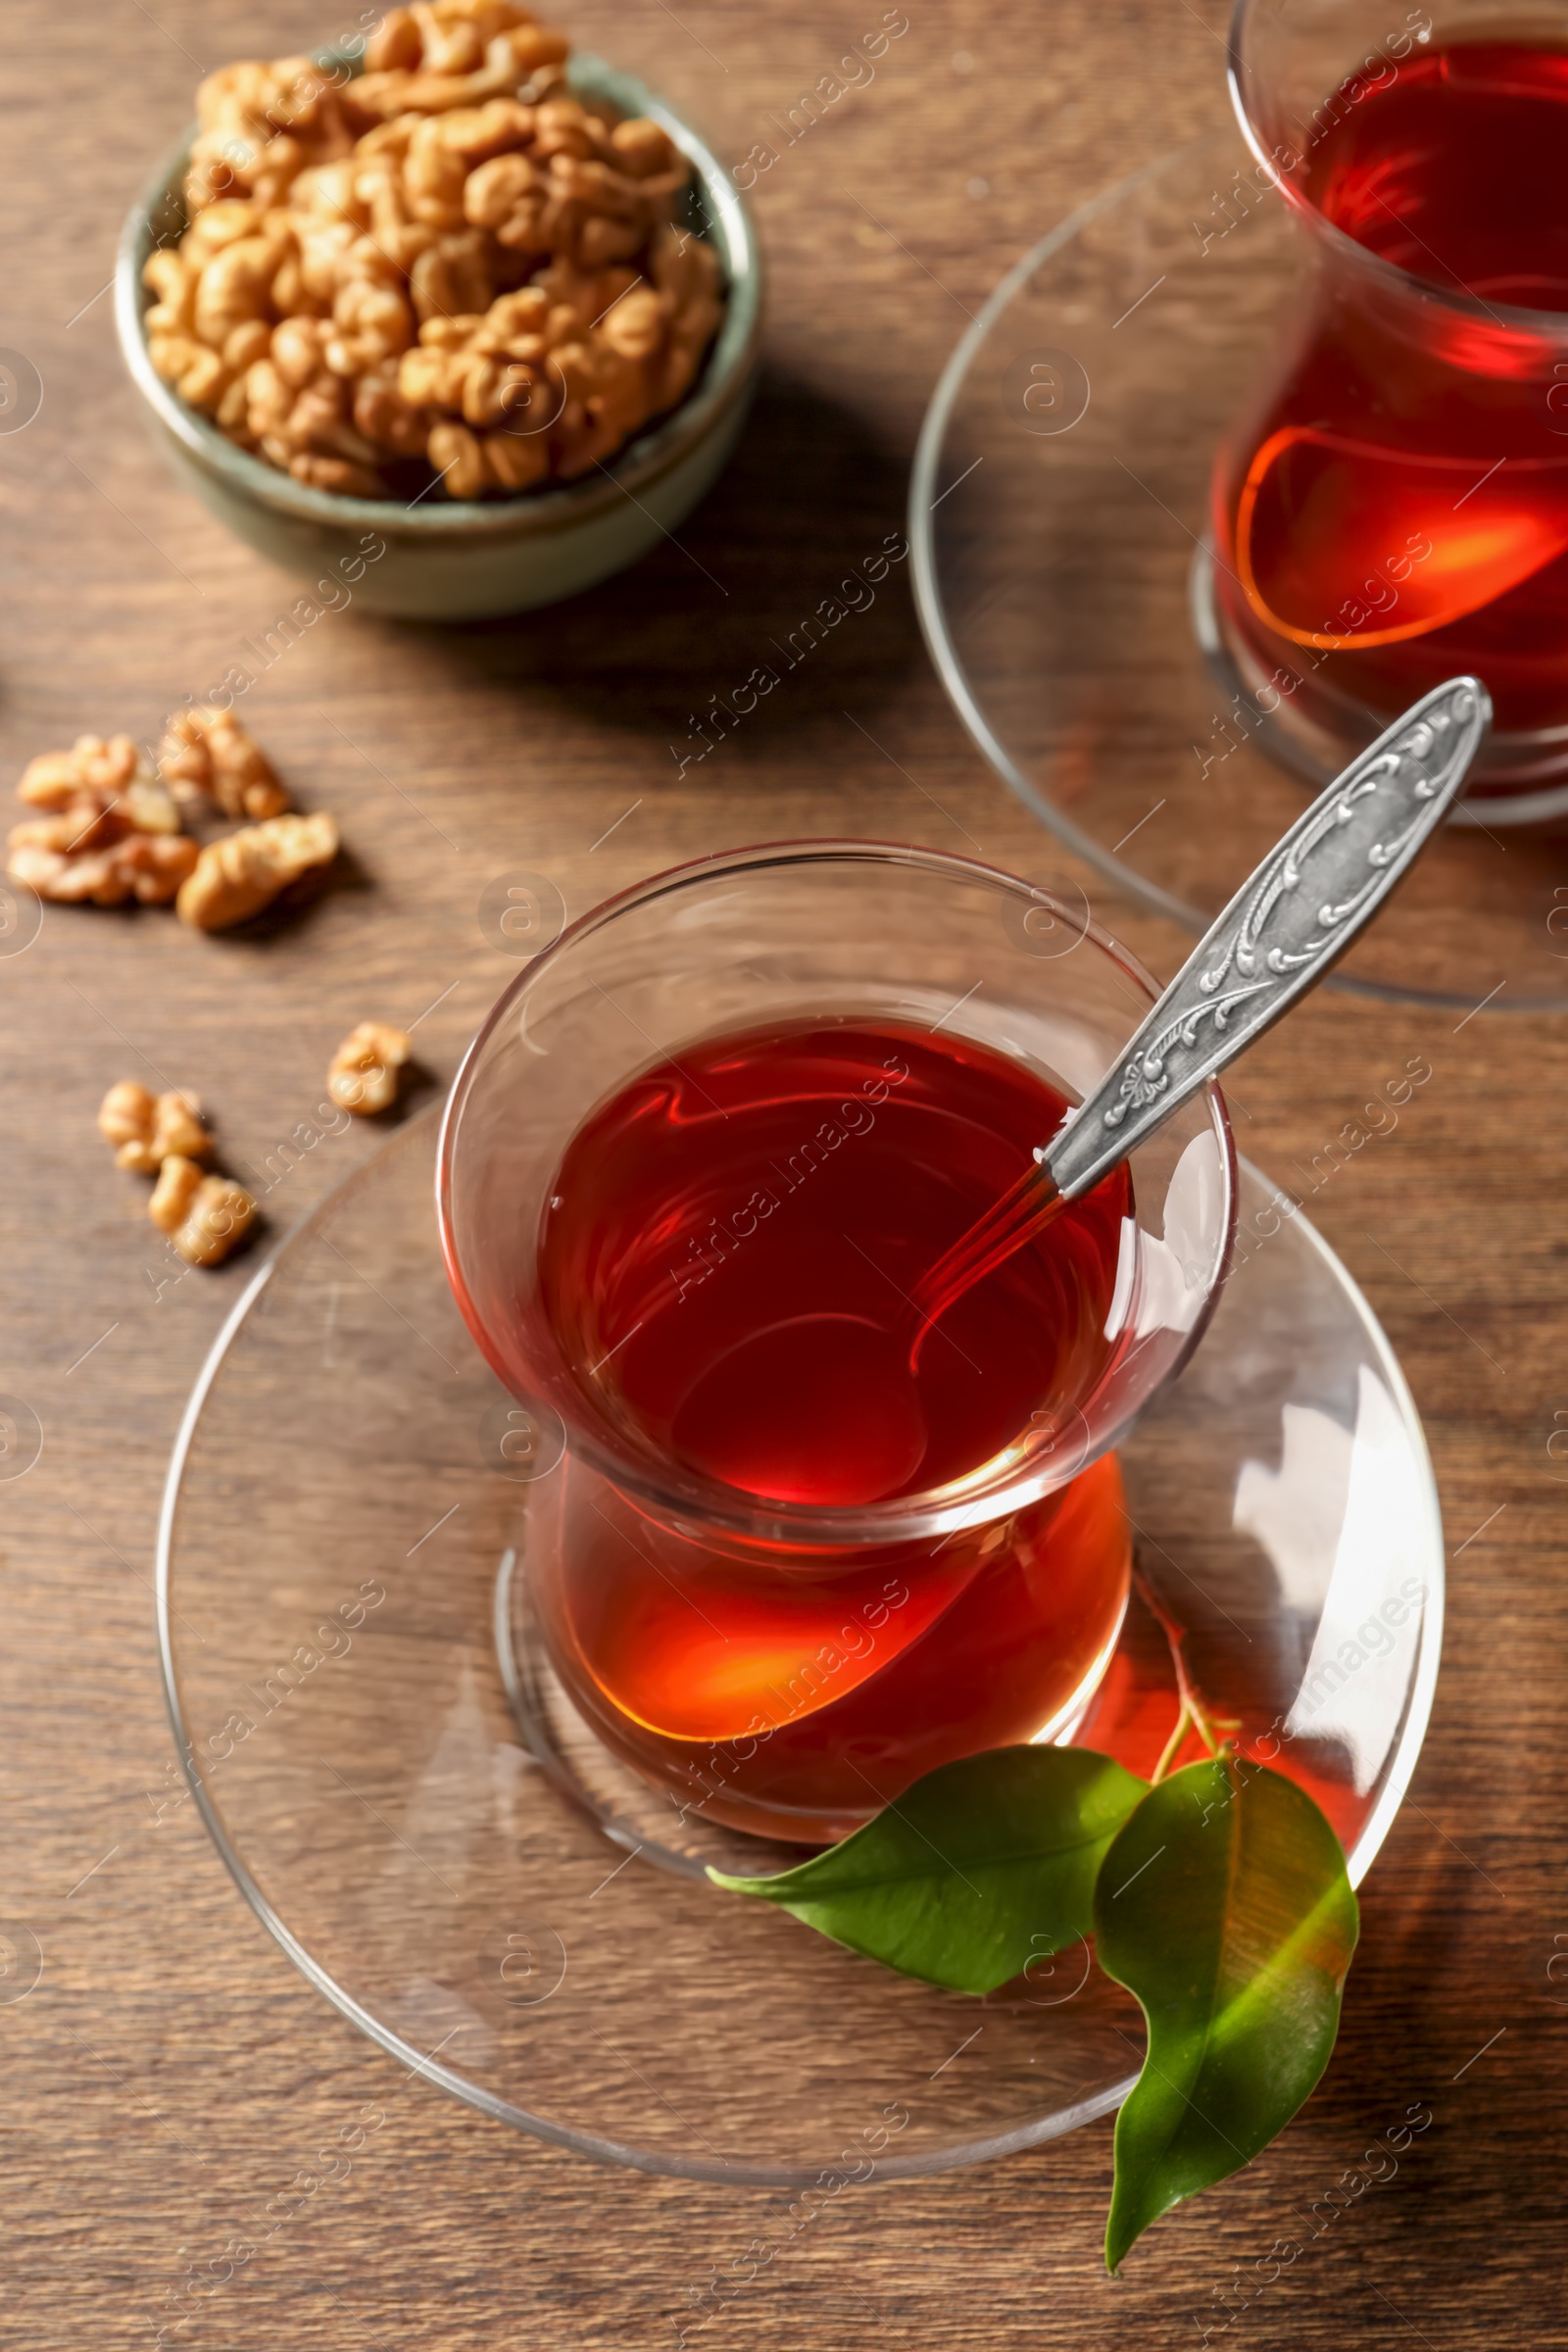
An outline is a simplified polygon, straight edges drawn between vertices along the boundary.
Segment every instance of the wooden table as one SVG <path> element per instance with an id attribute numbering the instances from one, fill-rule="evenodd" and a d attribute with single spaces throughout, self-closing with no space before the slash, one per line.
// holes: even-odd
<path id="1" fill-rule="evenodd" d="M 754 838 L 835 831 L 963 846 L 1031 875 L 1063 860 L 972 754 L 925 662 L 904 574 L 723 752 L 676 778 L 688 718 L 901 520 L 911 443 L 935 373 L 975 303 L 1043 223 L 1222 110 L 1218 0 L 909 1 L 909 28 L 877 70 L 761 179 L 756 200 L 774 273 L 768 378 L 743 450 L 682 542 L 564 611 L 449 632 L 332 614 L 265 674 L 248 709 L 284 772 L 340 816 L 353 853 L 347 885 L 265 939 L 203 940 L 160 915 L 52 914 L 31 950 L 1 963 L 9 1105 L 0 1387 L 39 1416 L 42 1458 L 0 1492 L 2 1911 L 39 1938 L 42 1981 L 1 2009 L 5 2344 L 151 2345 L 165 2296 L 368 2099 L 397 2098 L 396 2144 L 320 2198 L 172 2344 L 668 2348 L 689 2291 L 779 2200 L 599 2169 L 510 2133 L 398 2072 L 311 1990 L 244 1909 L 191 1809 L 151 1831 L 172 1759 L 155 1662 L 150 1576 L 156 1504 L 182 1400 L 242 1278 L 238 1266 L 155 1296 L 139 1189 L 109 1166 L 92 1116 L 112 1079 L 167 1074 L 215 1105 L 230 1164 L 261 1163 L 317 1100 L 331 1045 L 367 1012 L 408 1023 L 442 1080 L 511 967 L 485 942 L 474 909 L 488 875 L 544 868 L 578 906 L 657 865 Z M 1225 2320 L 1214 2296 L 1415 2101 L 1435 2117 L 1392 2181 L 1363 2196 L 1233 2324 L 1251 2344 L 1539 2346 L 1568 2342 L 1561 2282 L 1562 2027 L 1568 2008 L 1563 1640 L 1555 1609 L 1568 1380 L 1555 1289 L 1568 1254 L 1561 1147 L 1568 1038 L 1552 1020 L 1392 1009 L 1324 995 L 1249 1064 L 1245 1148 L 1286 1179 L 1412 1054 L 1436 1071 L 1402 1121 L 1320 1191 L 1313 1211 L 1385 1318 L 1428 1421 L 1453 1556 L 1447 1659 L 1416 1786 L 1364 1894 L 1364 1940 L 1328 2082 L 1285 2138 L 1244 2176 L 1163 2223 L 1113 2284 L 1097 2253 L 1111 2167 L 1109 2124 L 991 2168 L 848 2196 L 705 2332 L 709 2352 L 744 2345 L 1183 2346 Z M 0 337 L 42 372 L 42 413 L 0 444 L 4 771 L 87 728 L 147 733 L 270 625 L 296 593 L 173 488 L 143 435 L 116 354 L 105 287 L 121 216 L 187 116 L 196 70 L 339 30 L 304 0 L 99 0 L 73 10 L 15 0 L 7 22 L 6 280 Z M 570 29 L 668 90 L 737 160 L 882 12 L 696 0 L 623 12 L 583 0 Z M 277 1222 L 304 1211 L 376 1138 L 358 1129 L 295 1169 Z M 1167 973 L 1181 944 L 1095 889 L 1098 911 Z"/>

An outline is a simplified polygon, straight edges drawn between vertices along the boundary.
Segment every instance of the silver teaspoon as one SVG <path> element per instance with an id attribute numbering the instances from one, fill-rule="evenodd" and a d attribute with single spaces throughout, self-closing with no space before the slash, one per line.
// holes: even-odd
<path id="1" fill-rule="evenodd" d="M 1230 1064 L 1326 975 L 1413 864 L 1456 800 L 1491 723 L 1492 702 L 1479 678 L 1461 675 L 1429 692 L 1344 770 L 1269 852 L 1194 952 L 1089 1100 L 1068 1112 L 1054 1138 L 1035 1152 L 1036 1164 L 939 1259 L 915 1287 L 911 1369 L 928 1331 L 954 1302 L 1038 1234 L 1066 1203 L 1092 1189 L 1198 1090 Z"/>

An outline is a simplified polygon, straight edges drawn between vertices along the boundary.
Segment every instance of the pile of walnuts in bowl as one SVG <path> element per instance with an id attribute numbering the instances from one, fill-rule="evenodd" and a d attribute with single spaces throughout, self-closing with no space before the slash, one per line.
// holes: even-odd
<path id="1" fill-rule="evenodd" d="M 466 501 L 575 478 L 612 457 L 643 423 L 674 407 L 692 384 L 723 313 L 715 252 L 673 220 L 692 167 L 660 126 L 578 104 L 564 86 L 568 42 L 509 0 L 420 0 L 389 13 L 368 40 L 362 76 L 301 58 L 227 66 L 205 80 L 184 195 L 189 225 L 177 244 L 153 253 L 143 274 L 155 299 L 144 323 L 156 371 L 234 441 L 313 488 L 365 498 L 416 497 L 438 477 L 447 496 Z"/>

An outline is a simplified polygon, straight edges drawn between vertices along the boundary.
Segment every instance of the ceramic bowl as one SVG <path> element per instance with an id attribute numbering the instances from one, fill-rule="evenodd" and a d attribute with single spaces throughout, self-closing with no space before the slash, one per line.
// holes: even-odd
<path id="1" fill-rule="evenodd" d="M 521 611 L 566 598 L 628 566 L 679 525 L 712 484 L 737 441 L 754 386 L 760 347 L 762 274 L 754 226 L 728 173 L 703 141 L 637 79 L 589 55 L 576 55 L 569 70 L 574 95 L 656 121 L 694 163 L 688 220 L 717 248 L 728 289 L 725 317 L 695 387 L 675 410 L 633 439 L 611 466 L 579 481 L 499 502 L 364 500 L 311 489 L 237 446 L 158 377 L 148 353 L 143 318 L 153 299 L 142 284 L 142 268 L 157 244 L 179 236 L 185 221 L 181 192 L 194 128 L 166 161 L 126 220 L 118 255 L 115 307 L 122 349 L 153 432 L 184 481 L 236 535 L 284 569 L 312 582 L 331 577 L 348 580 L 365 609 L 406 617 L 458 621 Z"/>

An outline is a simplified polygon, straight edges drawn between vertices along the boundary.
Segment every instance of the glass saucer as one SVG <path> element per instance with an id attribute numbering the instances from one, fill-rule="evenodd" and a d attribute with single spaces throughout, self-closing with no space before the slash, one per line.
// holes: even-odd
<path id="1" fill-rule="evenodd" d="M 591 2155 L 671 2175 L 793 2186 L 851 2170 L 918 2175 L 1045 2141 L 1116 2105 L 1142 2048 L 1138 2011 L 1077 1949 L 982 2001 L 933 1990 L 837 1948 L 774 1910 L 718 1893 L 698 1875 L 717 1837 L 580 1747 L 550 1698 L 514 1572 L 550 1448 L 515 1459 L 514 1408 L 466 1337 L 436 1248 L 433 1112 L 403 1127 L 286 1241 L 238 1301 L 197 1383 L 172 1461 L 160 1534 L 158 1612 L 169 1705 L 193 1797 L 240 1889 L 291 1958 L 341 2011 L 403 2062 L 493 2117 Z M 1269 1188 L 1248 1169 L 1242 1195 L 1244 1248 L 1204 1345 L 1145 1419 L 1123 1457 L 1143 1577 L 1187 1629 L 1194 1669 L 1212 1701 L 1316 1790 L 1363 1875 L 1387 1833 L 1416 1761 L 1436 1678 L 1443 1597 L 1442 1527 L 1421 1429 L 1396 1359 L 1350 1279 L 1299 1216 L 1270 1232 Z M 1139 1603 L 1080 1739 L 1150 1770 L 1175 1717 L 1164 1640 Z"/>
<path id="2" fill-rule="evenodd" d="M 925 418 L 910 485 L 910 536 L 917 602 L 931 656 L 973 740 L 1009 788 L 1069 847 L 1132 900 L 1198 932 L 1212 920 L 1334 765 L 1314 768 L 1263 712 L 1219 641 L 1209 590 L 1208 479 L 1214 454 L 1302 295 L 1302 236 L 1232 127 L 1156 162 L 1081 208 L 1024 256 L 999 284 L 944 368 Z M 1335 974 L 1337 983 L 1381 996 L 1508 1009 L 1568 1007 L 1568 785 L 1468 802 Z"/>

